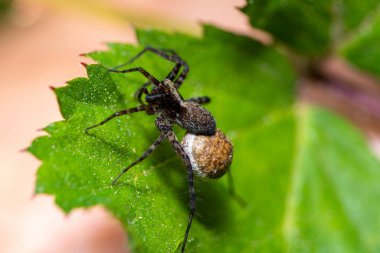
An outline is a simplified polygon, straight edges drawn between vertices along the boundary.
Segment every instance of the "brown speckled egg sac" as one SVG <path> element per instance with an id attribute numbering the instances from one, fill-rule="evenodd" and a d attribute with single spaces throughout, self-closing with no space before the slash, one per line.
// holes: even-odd
<path id="1" fill-rule="evenodd" d="M 231 164 L 233 155 L 233 147 L 231 142 L 218 128 L 215 134 L 211 136 L 199 135 L 195 135 L 190 133 L 186 133 L 182 140 L 181 144 L 184 150 L 189 157 L 191 161 L 194 170 L 198 175 L 202 177 L 213 178 L 218 178 L 224 175 L 227 171 Z"/>

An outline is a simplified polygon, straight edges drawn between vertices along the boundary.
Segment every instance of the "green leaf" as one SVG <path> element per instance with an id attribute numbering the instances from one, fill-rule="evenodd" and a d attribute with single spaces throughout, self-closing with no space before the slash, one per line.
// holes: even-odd
<path id="1" fill-rule="evenodd" d="M 380 228 L 379 209 L 380 178 L 379 161 L 372 156 L 361 136 L 345 122 L 322 110 L 306 107 L 294 108 L 294 74 L 288 61 L 272 48 L 267 48 L 249 39 L 226 33 L 206 26 L 204 38 L 198 39 L 179 34 L 167 34 L 154 31 L 138 31 L 139 46 L 111 44 L 109 51 L 92 53 L 88 55 L 102 65 L 87 65 L 88 78 L 80 78 L 70 81 L 67 86 L 55 90 L 65 121 L 53 123 L 46 128 L 48 136 L 36 138 L 29 150 L 43 162 L 38 171 L 36 192 L 55 195 L 57 204 L 68 212 L 74 208 L 102 205 L 111 211 L 123 224 L 128 232 L 134 252 L 177 252 L 183 239 L 189 209 L 185 166 L 167 143 L 159 147 L 151 156 L 124 175 L 116 186 L 112 186 L 111 181 L 122 169 L 140 156 L 159 134 L 154 125 L 154 117 L 139 113 L 118 118 L 85 134 L 83 129 L 102 120 L 114 112 L 138 105 L 132 94 L 146 80 L 138 73 L 110 74 L 105 67 L 113 67 L 128 61 L 146 45 L 174 49 L 189 63 L 191 71 L 180 91 L 185 98 L 204 95 L 210 96 L 212 101 L 207 107 L 214 115 L 220 128 L 233 140 L 235 154 L 231 169 L 237 192 L 248 204 L 244 208 L 228 194 L 227 179 L 196 183 L 198 200 L 197 211 L 189 237 L 187 252 L 376 252 L 380 250 L 380 241 L 377 235 Z M 153 54 L 143 56 L 129 67 L 142 66 L 159 79 L 165 78 L 173 64 Z M 177 132 L 179 136 L 184 132 L 178 127 Z"/>
<path id="2" fill-rule="evenodd" d="M 361 135 L 344 121 L 325 111 L 313 109 L 303 109 L 298 114 L 298 139 L 293 168 L 292 168 L 284 218 L 284 231 L 287 249 L 293 252 L 378 252 L 380 248 L 380 241 L 376 233 L 380 227 L 380 218 L 376 213 L 380 207 L 377 201 L 380 195 L 380 188 L 378 182 L 380 178 L 379 162 L 369 150 L 366 143 Z"/>
<path id="3" fill-rule="evenodd" d="M 189 207 L 187 189 L 186 171 L 181 161 L 167 144 L 160 147 L 151 157 L 135 167 L 122 178 L 119 185 L 111 186 L 112 179 L 126 166 L 141 155 L 159 134 L 154 125 L 154 118 L 142 113 L 118 118 L 101 127 L 93 129 L 88 136 L 83 130 L 119 110 L 138 105 L 133 96 L 135 90 L 146 80 L 138 73 L 125 75 L 108 73 L 104 66 L 111 67 L 126 62 L 140 51 L 147 44 L 176 50 L 192 66 L 189 75 L 181 89 L 181 94 L 186 98 L 208 94 L 213 101 L 207 107 L 214 115 L 218 124 L 234 141 L 239 139 L 238 135 L 250 128 L 259 128 L 269 120 L 272 112 L 282 111 L 293 104 L 294 88 L 294 76 L 288 62 L 278 53 L 246 38 L 232 35 L 207 26 L 204 39 L 198 39 L 179 34 L 170 35 L 154 31 L 141 31 L 138 36 L 141 46 L 112 44 L 108 52 L 96 52 L 88 55 L 103 65 L 92 65 L 87 66 L 88 79 L 82 78 L 71 80 L 67 86 L 55 90 L 65 122 L 53 123 L 45 129 L 50 135 L 36 139 L 30 149 L 43 163 L 38 172 L 37 192 L 55 194 L 57 203 L 66 211 L 79 207 L 100 204 L 105 206 L 122 221 L 128 231 L 136 252 L 172 252 L 181 244 L 187 221 Z M 238 212 L 241 217 L 249 217 L 249 211 L 242 209 L 228 194 L 224 179 L 212 182 L 196 184 L 199 193 L 198 210 L 199 217 L 195 219 L 190 235 L 188 247 L 189 251 L 209 251 L 226 248 L 226 244 L 215 247 L 215 243 L 232 235 L 226 228 L 234 224 L 234 216 L 229 217 L 231 212 Z M 159 79 L 163 79 L 174 64 L 148 53 L 132 65 L 144 67 Z M 233 166 L 233 173 L 246 170 L 251 171 L 251 166 Z M 244 150 L 245 146 L 236 146 L 236 159 L 239 160 L 239 150 Z M 179 136 L 184 132 L 179 130 Z"/>
<path id="4" fill-rule="evenodd" d="M 11 9 L 12 5 L 12 0 L 1 0 L 0 3 L 0 22 L 2 18 L 8 14 Z"/>
<path id="5" fill-rule="evenodd" d="M 380 35 L 380 9 L 376 8 L 374 12 L 367 18 L 366 22 L 357 33 L 344 44 L 341 47 L 341 52 L 344 57 L 350 62 L 357 67 L 377 76 L 380 77 L 380 69 L 378 68 L 380 61 L 380 49 L 379 45 Z"/>
<path id="6" fill-rule="evenodd" d="M 325 0 L 321 1 L 285 0 L 274 1 L 257 0 L 248 1 L 247 5 L 243 10 L 250 18 L 252 26 L 263 29 L 271 33 L 276 39 L 285 44 L 294 50 L 300 53 L 313 56 L 325 54 L 337 44 L 339 44 L 342 38 L 346 36 L 355 29 L 362 23 L 378 4 L 378 0 L 360 1 L 351 0 L 343 1 Z"/>

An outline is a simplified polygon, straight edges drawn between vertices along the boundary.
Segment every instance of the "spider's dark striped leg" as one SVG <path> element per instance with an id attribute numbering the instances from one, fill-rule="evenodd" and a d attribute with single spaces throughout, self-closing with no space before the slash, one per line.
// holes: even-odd
<path id="1" fill-rule="evenodd" d="M 146 47 L 139 53 L 134 57 L 126 63 L 118 66 L 114 68 L 119 68 L 127 65 L 133 62 L 145 53 L 149 51 L 154 53 L 162 57 L 183 67 L 183 70 L 176 80 L 174 82 L 177 89 L 180 87 L 187 75 L 189 71 L 189 67 L 187 63 L 172 50 L 168 50 L 162 49 L 162 50 L 151 47 Z M 178 75 L 180 68 L 177 69 L 177 66 L 175 66 L 172 71 L 174 75 L 173 79 L 174 78 Z M 167 79 L 169 79 L 173 81 L 172 77 Z"/>
<path id="2" fill-rule="evenodd" d="M 131 168 L 148 157 L 159 145 L 164 139 L 166 135 L 163 133 L 160 134 L 160 135 L 150 147 L 137 159 L 128 166 L 121 171 L 112 182 L 113 186 L 119 179 L 119 178 Z"/>
<path id="3" fill-rule="evenodd" d="M 141 53 L 143 53 L 147 51 L 150 51 L 166 59 L 175 63 L 176 63 L 176 65 L 171 72 L 173 74 L 173 78 L 167 78 L 173 81 L 174 81 L 176 89 L 178 89 L 181 85 L 186 77 L 189 71 L 189 67 L 187 63 L 179 56 L 172 50 L 161 50 L 150 47 L 146 47 Z M 174 80 L 174 79 L 178 74 L 181 66 L 182 67 L 184 68 L 175 81 Z M 181 65 L 178 68 L 177 65 Z M 170 54 L 167 53 L 169 52 Z"/>
<path id="4" fill-rule="evenodd" d="M 182 63 L 177 63 L 175 66 L 166 77 L 166 79 L 170 79 L 168 80 L 174 81 L 175 77 L 177 76 L 182 65 L 180 64 Z"/>
<path id="5" fill-rule="evenodd" d="M 150 84 L 149 80 L 148 82 L 144 83 L 135 93 L 134 95 L 137 99 L 140 104 L 142 105 L 146 104 L 142 101 L 142 94 L 144 94 L 148 95 L 149 93 L 147 89 L 147 86 L 151 85 Z"/>
<path id="6" fill-rule="evenodd" d="M 146 82 L 136 91 L 135 96 L 142 105 L 144 104 L 141 98 L 143 93 L 148 94 L 147 90 L 146 88 L 151 84 L 149 80 L 148 82 Z M 177 76 L 178 72 L 181 67 L 181 64 L 176 64 L 176 65 L 170 72 L 166 77 L 166 79 L 168 79 L 172 81 L 174 81 L 175 77 Z"/>
<path id="7" fill-rule="evenodd" d="M 144 69 L 140 67 L 134 67 L 136 68 L 124 69 L 126 70 L 109 69 L 110 72 L 117 73 L 124 73 L 135 72 L 139 72 L 146 77 L 149 81 L 150 82 L 157 86 L 158 86 L 160 82 L 148 72 Z"/>
<path id="8" fill-rule="evenodd" d="M 187 226 L 183 240 L 181 252 L 184 252 L 188 236 L 191 226 L 193 218 L 196 208 L 196 199 L 194 183 L 194 175 L 190 159 L 183 149 L 176 136 L 172 129 L 172 124 L 168 120 L 161 116 L 156 118 L 156 126 L 161 132 L 165 134 L 169 142 L 176 152 L 181 158 L 185 164 L 187 169 L 188 175 L 188 179 L 190 195 L 190 209 Z"/>
<path id="9" fill-rule="evenodd" d="M 117 69 L 128 65 L 132 63 L 139 58 L 145 53 L 148 51 L 153 51 L 150 49 L 154 49 L 151 47 L 147 47 L 145 48 L 136 55 L 133 57 L 128 61 L 122 64 L 118 65 L 114 67 L 113 68 L 113 69 Z"/>
<path id="10" fill-rule="evenodd" d="M 181 86 L 189 71 L 189 67 L 185 61 L 184 63 L 184 68 L 180 75 L 178 77 L 175 81 L 175 86 L 177 90 L 180 86 Z"/>
<path id="11" fill-rule="evenodd" d="M 167 77 L 167 79 L 169 79 L 175 83 L 175 86 L 177 90 L 181 85 L 186 77 L 189 71 L 189 67 L 187 63 L 179 56 L 174 52 L 176 51 L 165 49 L 161 50 L 150 47 L 146 47 L 143 51 L 150 51 L 166 59 L 175 63 L 176 63 L 176 65 L 172 70 Z M 182 72 L 179 74 L 180 70 L 181 66 L 183 68 Z M 178 73 L 179 75 L 178 77 L 177 78 Z M 177 77 L 175 81 L 174 79 Z"/>
<path id="12" fill-rule="evenodd" d="M 190 210 L 188 219 L 188 223 L 186 229 L 183 241 L 182 246 L 181 252 L 184 252 L 188 237 L 189 232 L 192 224 L 193 217 L 195 213 L 196 209 L 196 198 L 194 182 L 194 175 L 190 159 L 189 158 L 178 141 L 178 140 L 175 134 L 171 129 L 167 134 L 167 137 L 170 143 L 175 150 L 177 154 L 181 157 L 185 164 L 187 169 L 188 174 L 188 178 L 190 197 Z"/>
<path id="13" fill-rule="evenodd" d="M 190 101 L 200 104 L 205 104 L 210 102 L 210 98 L 206 96 L 201 96 L 203 97 L 196 97 L 187 99 L 186 101 Z"/>
<path id="14" fill-rule="evenodd" d="M 132 113 L 141 111 L 145 111 L 147 108 L 147 106 L 139 106 L 137 107 L 131 108 L 120 111 L 113 114 L 108 117 L 104 120 L 99 123 L 89 127 L 85 129 L 86 132 L 91 129 L 102 125 L 114 118 L 120 116 Z"/>
<path id="15" fill-rule="evenodd" d="M 154 53 L 168 60 L 176 63 L 180 63 L 182 64 L 180 65 L 185 65 L 181 63 L 183 63 L 185 63 L 175 52 L 174 50 L 162 49 L 157 49 L 149 46 L 147 47 L 146 47 L 140 52 L 135 56 L 125 63 L 114 67 L 114 69 L 120 68 L 132 63 L 144 54 L 149 51 Z"/>

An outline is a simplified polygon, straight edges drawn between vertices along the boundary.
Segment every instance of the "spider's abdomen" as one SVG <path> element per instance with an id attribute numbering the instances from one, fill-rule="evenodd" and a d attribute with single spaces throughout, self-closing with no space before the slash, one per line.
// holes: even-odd
<path id="1" fill-rule="evenodd" d="M 184 150 L 189 157 L 192 164 L 193 169 L 198 175 L 202 177 L 213 178 L 217 178 L 223 176 L 227 171 L 231 164 L 233 155 L 233 147 L 231 142 L 218 128 L 213 136 L 195 135 L 187 132 L 182 140 L 181 144 Z"/>
<path id="2" fill-rule="evenodd" d="M 215 134 L 216 128 L 216 123 L 214 118 L 211 113 L 197 103 L 189 101 L 190 102 L 184 102 L 182 108 L 181 112 L 176 119 L 176 123 L 189 132 L 198 135 L 205 135 L 210 136 Z"/>

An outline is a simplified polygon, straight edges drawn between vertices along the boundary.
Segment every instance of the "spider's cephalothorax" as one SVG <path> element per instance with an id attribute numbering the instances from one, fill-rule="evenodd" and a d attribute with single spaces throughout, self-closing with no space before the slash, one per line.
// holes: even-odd
<path id="1" fill-rule="evenodd" d="M 233 147 L 230 141 L 220 130 L 216 128 L 216 123 L 212 114 L 200 105 L 210 101 L 209 97 L 197 97 L 184 100 L 177 90 L 184 80 L 189 70 L 187 63 L 180 58 L 176 53 L 170 50 L 159 50 L 151 47 L 147 47 L 128 62 L 108 71 L 117 73 L 140 72 L 149 80 L 136 93 L 140 106 L 120 111 L 113 114 L 98 124 L 88 127 L 86 131 L 95 127 L 102 125 L 115 117 L 141 111 L 145 111 L 146 113 L 158 115 L 156 121 L 156 126 L 160 132 L 159 136 L 153 144 L 145 151 L 143 155 L 136 160 L 127 167 L 114 179 L 113 184 L 126 172 L 132 167 L 143 160 L 152 153 L 164 139 L 168 140 L 176 152 L 184 162 L 187 167 L 190 196 L 190 211 L 188 223 L 185 233 L 182 246 L 182 252 L 184 252 L 190 228 L 195 211 L 196 201 L 194 185 L 194 172 L 201 177 L 213 178 L 217 178 L 225 174 L 232 161 L 233 151 Z M 163 81 L 159 81 L 145 70 L 141 67 L 137 67 L 123 70 L 118 69 L 134 61 L 147 51 L 150 51 L 176 64 Z M 181 143 L 178 141 L 176 136 L 172 129 L 172 124 L 177 124 L 187 131 Z M 152 83 L 153 87 L 150 92 L 147 88 Z M 145 104 L 140 98 L 145 94 Z"/>
<path id="2" fill-rule="evenodd" d="M 184 101 L 177 91 L 173 82 L 166 78 L 163 82 L 160 82 L 158 86 L 153 88 L 152 92 L 147 94 L 145 99 L 148 104 L 148 107 L 151 107 L 150 110 L 154 110 L 160 114 L 171 123 L 176 123 L 189 132 L 198 135 L 205 135 L 210 136 L 215 134 L 216 128 L 216 124 L 214 118 L 209 111 L 208 111 L 198 103 L 191 101 Z M 157 118 L 157 124 L 161 124 L 161 118 Z"/>

